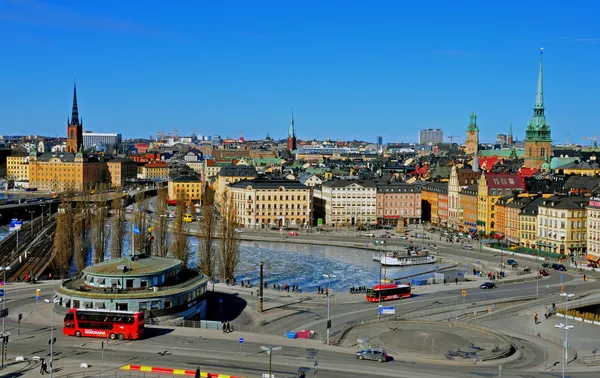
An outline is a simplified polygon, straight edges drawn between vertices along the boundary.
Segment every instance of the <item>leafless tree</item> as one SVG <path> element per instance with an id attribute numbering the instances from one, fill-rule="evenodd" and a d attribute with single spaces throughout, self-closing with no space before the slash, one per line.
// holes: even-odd
<path id="1" fill-rule="evenodd" d="M 184 221 L 184 215 L 186 214 L 187 208 L 186 199 L 184 193 L 178 193 L 177 206 L 175 212 L 173 235 L 173 243 L 171 249 L 171 253 L 174 258 L 181 260 L 183 264 L 183 268 L 187 268 L 189 254 L 188 227 L 188 223 Z"/>
<path id="2" fill-rule="evenodd" d="M 233 198 L 226 189 L 222 196 L 220 215 L 221 213 L 220 231 L 221 237 L 219 247 L 219 266 L 220 278 L 223 280 L 233 278 L 235 270 L 239 262 L 239 257 L 240 253 L 239 249 L 240 239 L 237 231 L 238 223 L 235 205 Z"/>
<path id="3" fill-rule="evenodd" d="M 71 192 L 65 192 L 62 197 L 62 200 L 57 217 L 56 233 L 54 239 L 52 265 L 55 272 L 59 274 L 60 277 L 65 277 L 69 270 L 69 264 L 73 254 L 73 235 L 72 231 L 73 217 L 73 211 L 71 207 L 71 202 L 73 197 Z"/>
<path id="4" fill-rule="evenodd" d="M 197 257 L 197 268 L 200 272 L 209 277 L 214 278 L 216 261 L 215 257 L 216 251 L 215 244 L 218 220 L 214 202 L 214 191 L 209 186 L 202 195 L 201 212 L 199 231 Z"/>
<path id="5" fill-rule="evenodd" d="M 87 260 L 89 248 L 88 234 L 89 218 L 89 195 L 82 191 L 77 197 L 77 201 L 73 217 L 72 230 L 74 241 L 73 240 L 75 266 L 78 272 L 80 272 L 85 268 Z"/>
<path id="6" fill-rule="evenodd" d="M 126 230 L 125 215 L 125 210 L 123 206 L 123 199 L 119 198 L 115 198 L 112 202 L 112 216 L 111 235 L 110 258 L 115 259 L 122 257 L 123 242 Z"/>
<path id="7" fill-rule="evenodd" d="M 134 244 L 135 251 L 131 250 L 132 255 L 137 251 L 144 251 L 144 246 L 146 242 L 147 236 L 147 217 L 148 203 L 145 197 L 145 193 L 138 193 L 135 197 L 135 210 L 134 223 L 137 228 L 140 232 L 139 234 L 134 233 L 135 245 Z"/>
<path id="8" fill-rule="evenodd" d="M 169 216 L 168 207 L 168 194 L 167 189 L 163 188 L 159 189 L 158 188 L 155 217 L 155 228 L 153 233 L 155 237 L 154 240 L 154 255 L 162 257 L 166 257 L 168 250 L 168 214 Z"/>
<path id="9" fill-rule="evenodd" d="M 95 263 L 104 261 L 106 247 L 108 235 L 107 224 L 107 208 L 106 203 L 102 202 L 92 210 L 91 219 L 92 219 L 91 226 L 92 230 L 93 258 Z"/>

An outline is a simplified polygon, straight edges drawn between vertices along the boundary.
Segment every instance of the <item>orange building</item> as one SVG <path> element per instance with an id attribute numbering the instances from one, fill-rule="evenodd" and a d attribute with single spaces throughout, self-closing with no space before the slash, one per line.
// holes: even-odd
<path id="1" fill-rule="evenodd" d="M 500 234 L 501 236 L 505 236 L 506 232 L 506 207 L 513 199 L 513 195 L 510 195 L 499 198 L 496 203 L 496 233 Z"/>
<path id="2" fill-rule="evenodd" d="M 169 175 L 168 174 L 169 167 L 167 163 L 158 161 L 154 161 L 148 163 L 144 165 L 142 171 L 142 175 L 144 179 L 168 179 Z"/>
<path id="3" fill-rule="evenodd" d="M 432 224 L 447 225 L 448 219 L 448 183 L 430 183 L 422 188 L 422 206 L 423 220 L 428 221 L 429 220 Z M 440 208 L 440 198 L 442 203 Z"/>

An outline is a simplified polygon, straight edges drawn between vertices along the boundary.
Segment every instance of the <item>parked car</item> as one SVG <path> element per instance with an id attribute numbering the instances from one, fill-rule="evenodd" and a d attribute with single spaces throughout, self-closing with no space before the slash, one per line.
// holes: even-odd
<path id="1" fill-rule="evenodd" d="M 496 287 L 495 283 L 491 282 L 486 282 L 480 285 L 480 289 L 494 289 Z"/>
<path id="2" fill-rule="evenodd" d="M 245 231 L 241 228 L 237 228 L 236 227 L 235 232 L 239 233 L 243 233 Z"/>
<path id="3" fill-rule="evenodd" d="M 380 362 L 386 362 L 388 358 L 387 354 L 384 349 L 378 348 L 372 348 L 356 352 L 355 354 L 357 359 L 364 360 L 362 359 L 373 360 Z"/>
<path id="4" fill-rule="evenodd" d="M 402 235 L 397 238 L 403 240 L 408 240 L 408 236 L 404 235 Z"/>
<path id="5" fill-rule="evenodd" d="M 464 248 L 462 249 L 469 250 L 473 250 L 473 247 L 470 245 L 466 245 L 462 247 Z"/>
<path id="6" fill-rule="evenodd" d="M 510 266 L 514 267 L 512 268 L 516 268 L 518 267 L 518 263 L 514 260 L 512 259 L 508 259 L 506 263 Z"/>
<path id="7" fill-rule="evenodd" d="M 553 269 L 559 271 L 567 271 L 566 267 L 562 264 L 560 264 L 554 263 L 552 266 Z"/>
<path id="8" fill-rule="evenodd" d="M 384 234 L 380 237 L 383 238 L 391 238 L 391 235 L 387 234 Z"/>
<path id="9" fill-rule="evenodd" d="M 551 264 L 549 263 L 543 263 L 542 262 L 541 267 L 547 269 L 551 267 Z"/>
<path id="10" fill-rule="evenodd" d="M 376 236 L 372 233 L 368 233 L 363 235 L 366 237 L 372 237 Z"/>

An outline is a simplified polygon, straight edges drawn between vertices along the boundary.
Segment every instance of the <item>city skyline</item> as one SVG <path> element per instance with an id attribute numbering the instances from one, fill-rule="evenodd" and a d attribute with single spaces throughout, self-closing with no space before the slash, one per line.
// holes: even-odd
<path id="1" fill-rule="evenodd" d="M 416 141 L 419 129 L 440 127 L 446 135 L 462 135 L 457 141 L 462 144 L 472 108 L 478 116 L 481 141 L 494 141 L 497 133 L 507 134 L 511 123 L 515 139 L 524 140 L 526 127 L 533 113 L 537 75 L 537 52 L 545 46 L 545 93 L 547 117 L 552 127 L 554 143 L 589 143 L 581 139 L 595 134 L 594 127 L 586 117 L 587 109 L 596 104 L 593 89 L 600 81 L 592 67 L 600 42 L 593 33 L 593 4 L 566 11 L 548 3 L 541 10 L 532 2 L 518 13 L 506 7 L 497 10 L 494 3 L 448 6 L 441 4 L 434 11 L 426 10 L 429 29 L 423 27 L 425 6 L 381 2 L 377 8 L 364 3 L 302 3 L 302 7 L 260 1 L 254 8 L 240 2 L 193 5 L 174 9 L 160 4 L 134 14 L 134 4 L 102 3 L 103 12 L 99 13 L 100 3 L 73 3 L 9 2 L 0 16 L 4 37 L 1 41 L 12 53 L 12 59 L 2 63 L 10 73 L 0 99 L 6 107 L 0 114 L 4 134 L 15 134 L 9 127 L 35 134 L 64 137 L 65 121 L 70 112 L 73 78 L 77 78 L 80 113 L 86 120 L 85 129 L 97 132 L 122 132 L 124 137 L 144 137 L 175 128 L 182 134 L 216 135 L 254 139 L 269 135 L 279 140 L 287 137 L 291 104 L 295 105 L 295 125 L 299 139 L 360 139 L 374 142 L 379 134 L 387 142 Z M 545 23 L 529 25 L 524 14 L 538 10 Z M 492 10 L 499 18 L 491 21 L 480 16 Z M 511 25 L 510 30 L 496 29 L 502 24 Z M 380 18 L 378 22 L 366 20 L 370 16 Z M 570 131 L 576 125 L 579 133 Z"/>

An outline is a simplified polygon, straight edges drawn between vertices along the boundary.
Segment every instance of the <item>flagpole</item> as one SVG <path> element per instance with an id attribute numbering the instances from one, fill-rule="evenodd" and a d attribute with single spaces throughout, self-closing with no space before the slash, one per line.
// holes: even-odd
<path id="1" fill-rule="evenodd" d="M 135 238 L 134 229 L 135 225 L 132 225 L 131 234 L 132 246 L 131 255 L 132 257 L 135 253 Z"/>

